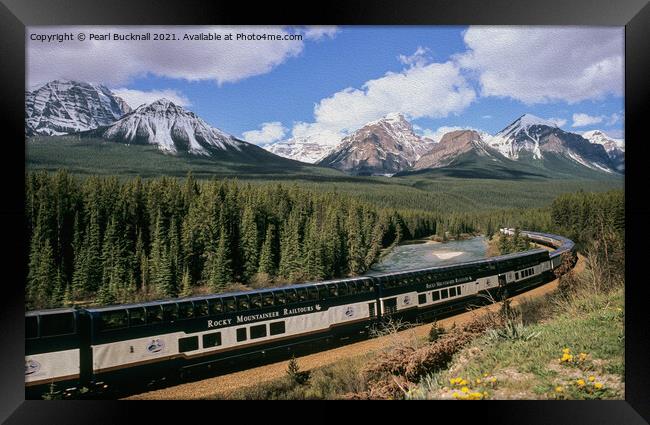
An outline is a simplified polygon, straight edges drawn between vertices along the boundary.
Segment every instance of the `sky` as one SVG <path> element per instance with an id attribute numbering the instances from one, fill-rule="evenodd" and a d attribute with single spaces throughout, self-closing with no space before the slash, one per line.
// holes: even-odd
<path id="1" fill-rule="evenodd" d="M 134 107 L 165 97 L 191 110 L 213 126 L 255 144 L 263 145 L 292 137 L 311 137 L 314 141 L 332 144 L 356 129 L 391 112 L 401 112 L 412 122 L 417 133 L 436 138 L 451 128 L 472 128 L 494 134 L 526 112 L 555 122 L 564 130 L 578 133 L 599 128 L 613 137 L 624 138 L 624 27 L 451 26 L 231 27 L 29 27 L 27 33 L 27 66 L 26 85 L 29 90 L 57 78 L 104 84 Z M 147 34 L 173 34 L 177 40 L 159 41 L 111 40 L 116 35 Z M 209 37 L 221 36 L 221 40 L 182 40 L 185 35 Z M 225 40 L 227 34 L 242 34 L 255 39 Z M 72 40 L 59 41 L 52 36 L 70 33 Z M 265 34 L 288 38 L 281 40 L 259 39 Z M 91 35 L 108 35 L 109 40 L 90 40 Z"/>

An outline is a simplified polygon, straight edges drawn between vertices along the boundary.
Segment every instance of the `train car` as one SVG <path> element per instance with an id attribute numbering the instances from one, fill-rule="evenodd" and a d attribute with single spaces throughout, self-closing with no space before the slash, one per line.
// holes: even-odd
<path id="1" fill-rule="evenodd" d="M 571 240 L 556 235 L 522 231 L 524 235 L 539 243 L 555 247 L 554 252 L 538 249 L 463 263 L 378 275 L 310 283 L 242 292 L 95 308 L 42 310 L 26 313 L 26 362 L 25 366 L 26 396 L 37 398 L 54 382 L 59 389 L 72 390 L 80 387 L 109 386 L 133 379 L 141 383 L 154 377 L 225 363 L 244 362 L 251 359 L 286 353 L 299 347 L 367 333 L 371 326 L 387 318 L 402 318 L 409 321 L 430 319 L 518 292 L 552 278 L 554 269 L 561 263 L 564 254 L 575 255 L 575 246 Z M 514 234 L 514 229 L 500 229 L 505 233 Z"/>
<path id="2" fill-rule="evenodd" d="M 156 374 L 162 369 L 185 369 L 233 359 L 240 361 L 281 350 L 285 352 L 293 346 L 363 332 L 377 316 L 375 286 L 369 277 L 322 282 L 271 289 L 165 301 L 87 309 L 90 324 L 89 361 L 84 367 L 89 367 L 93 382 L 105 384 L 132 378 L 138 379 Z"/>
<path id="3" fill-rule="evenodd" d="M 79 312 L 72 308 L 57 309 L 28 312 L 25 317 L 25 373 L 26 399 L 36 394 L 41 394 L 48 391 L 51 385 L 55 384 L 57 388 L 68 389 L 73 389 L 77 387 L 80 376 L 80 351 L 82 340 L 79 323 Z"/>

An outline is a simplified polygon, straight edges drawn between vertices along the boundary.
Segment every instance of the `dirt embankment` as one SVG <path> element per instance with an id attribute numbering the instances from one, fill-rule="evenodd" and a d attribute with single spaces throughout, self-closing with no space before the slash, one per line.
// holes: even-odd
<path id="1" fill-rule="evenodd" d="M 126 399 L 155 399 L 159 400 L 176 399 L 199 399 L 208 397 L 219 398 L 226 398 L 234 391 L 285 376 L 289 360 L 287 360 L 215 377 L 130 396 Z M 366 340 L 304 356 L 297 359 L 302 370 L 310 370 L 331 364 L 347 357 L 355 357 L 385 348 L 387 344 L 395 343 L 395 334 Z M 490 311 L 496 312 L 500 306 L 494 304 L 479 308 L 437 321 L 439 325 L 448 328 L 454 324 L 459 325 L 469 322 L 475 317 Z M 548 283 L 513 297 L 511 302 L 514 307 L 527 298 L 539 298 L 558 288 L 559 278 Z M 431 323 L 407 329 L 398 333 L 397 338 L 426 337 L 431 327 Z M 579 255 L 574 271 L 579 272 L 584 269 L 584 257 Z"/>

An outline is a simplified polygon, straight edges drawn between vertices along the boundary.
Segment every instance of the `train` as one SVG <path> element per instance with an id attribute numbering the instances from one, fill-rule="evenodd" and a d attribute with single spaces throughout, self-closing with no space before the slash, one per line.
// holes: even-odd
<path id="1" fill-rule="evenodd" d="M 68 396 L 83 388 L 94 390 L 117 386 L 128 381 L 134 382 L 226 363 L 246 364 L 249 359 L 287 353 L 306 344 L 320 344 L 353 336 L 368 335 L 372 327 L 389 318 L 407 321 L 427 321 L 485 303 L 485 299 L 500 299 L 553 279 L 554 273 L 566 256 L 575 259 L 575 243 L 561 236 L 521 230 L 523 235 L 538 243 L 555 248 L 551 251 L 539 248 L 522 252 L 449 265 L 400 272 L 298 284 L 274 288 L 92 308 L 64 308 L 26 312 L 25 383 L 27 399 L 40 398 L 54 387 Z M 513 234 L 515 229 L 503 228 L 502 233 Z"/>

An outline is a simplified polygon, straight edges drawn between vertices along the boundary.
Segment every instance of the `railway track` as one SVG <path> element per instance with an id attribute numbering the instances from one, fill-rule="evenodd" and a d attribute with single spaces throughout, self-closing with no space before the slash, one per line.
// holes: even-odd
<path id="1" fill-rule="evenodd" d="M 289 359 L 203 379 L 197 381 L 184 383 L 128 396 L 122 399 L 137 400 L 158 400 L 220 398 L 226 398 L 235 391 L 279 378 L 285 375 Z M 423 337 L 428 334 L 432 324 L 428 323 L 400 331 L 397 334 L 362 340 L 337 347 L 297 357 L 301 369 L 309 370 L 329 365 L 346 358 L 354 357 L 380 350 L 399 338 Z M 438 320 L 438 325 L 448 328 L 455 324 L 460 325 L 469 321 L 478 315 L 497 310 L 500 306 L 491 304 Z M 557 289 L 559 278 L 512 297 L 512 305 L 515 306 L 528 298 L 532 299 L 541 297 Z M 584 258 L 578 253 L 578 260 L 574 269 L 578 272 L 584 269 Z"/>

